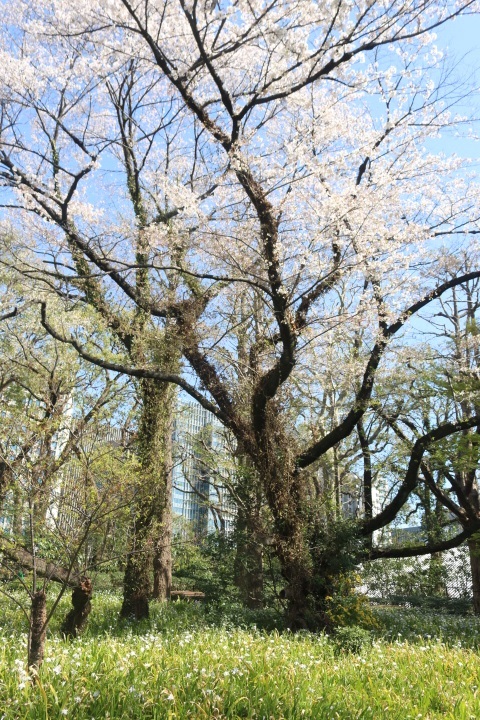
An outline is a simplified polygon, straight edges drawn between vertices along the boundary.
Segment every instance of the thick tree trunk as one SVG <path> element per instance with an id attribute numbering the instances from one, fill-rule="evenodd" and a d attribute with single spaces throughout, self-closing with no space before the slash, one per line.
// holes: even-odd
<path id="1" fill-rule="evenodd" d="M 171 420 L 173 408 L 174 393 L 170 385 L 146 378 L 141 385 L 143 405 L 138 436 L 138 452 L 140 464 L 133 531 L 128 554 L 124 582 L 123 604 L 121 610 L 121 617 L 146 618 L 149 614 L 149 601 L 151 594 L 151 579 L 153 568 L 154 546 L 163 547 L 156 555 L 156 573 L 158 579 L 163 578 L 163 586 L 158 588 L 162 593 L 166 593 L 171 581 L 171 492 L 168 479 L 169 473 L 165 473 L 165 462 L 166 450 L 171 442 Z"/>
<path id="2" fill-rule="evenodd" d="M 170 599 L 172 579 L 171 537 L 171 523 L 169 531 L 164 525 L 165 535 L 159 533 L 156 541 L 153 562 L 153 585 L 152 598 L 159 600 L 166 600 Z"/>
<path id="3" fill-rule="evenodd" d="M 318 629 L 322 623 L 314 595 L 314 586 L 312 582 L 312 555 L 310 539 L 310 532 L 307 528 L 309 517 L 309 499 L 305 477 L 294 465 L 295 452 L 277 421 L 278 414 L 272 401 L 263 419 L 258 417 L 261 429 L 257 435 L 258 451 L 250 459 L 254 465 L 262 484 L 265 498 L 273 518 L 273 542 L 275 552 L 280 562 L 282 574 L 286 583 L 284 592 L 287 603 L 287 621 L 291 630 L 308 629 Z"/>
<path id="4" fill-rule="evenodd" d="M 31 605 L 30 628 L 28 654 L 28 668 L 34 668 L 38 671 L 42 663 L 44 655 L 46 631 L 46 594 L 44 590 L 39 590 L 33 594 Z"/>
<path id="5" fill-rule="evenodd" d="M 149 600 L 151 592 L 151 549 L 150 532 L 151 520 L 148 514 L 137 512 L 134 531 L 130 544 L 124 577 L 123 600 L 120 616 L 124 618 L 133 618 L 137 621 L 149 617 Z"/>
<path id="6" fill-rule="evenodd" d="M 165 419 L 164 453 L 163 466 L 164 500 L 157 515 L 157 527 L 154 545 L 153 570 L 153 590 L 152 597 L 159 600 L 168 600 L 170 596 L 172 579 L 172 555 L 171 551 L 173 527 L 172 506 L 172 481 L 173 459 L 173 398 L 170 398 L 165 410 L 168 415 Z M 169 388 L 171 395 L 174 389 Z"/>
<path id="7" fill-rule="evenodd" d="M 271 467 L 266 468 L 263 477 L 266 498 L 274 519 L 274 546 L 286 584 L 284 594 L 287 603 L 286 614 L 288 625 L 294 631 L 304 629 L 315 631 L 328 627 L 326 612 L 326 598 L 333 591 L 336 576 L 348 569 L 342 561 L 343 556 L 350 557 L 349 552 L 344 551 L 350 541 L 348 532 L 344 532 L 342 521 L 331 517 L 324 503 L 312 501 L 308 491 L 308 477 L 289 463 L 290 453 L 284 458 L 274 446 L 264 455 L 275 459 Z"/>
<path id="8" fill-rule="evenodd" d="M 317 610 L 318 598 L 315 598 L 312 592 L 312 576 L 310 559 L 301 537 L 297 534 L 292 533 L 290 537 L 284 536 L 277 550 L 281 565 L 283 574 L 287 583 L 285 590 L 285 597 L 288 603 L 286 617 L 288 625 L 292 631 L 305 629 L 312 630 L 323 628 L 322 614 Z"/>
<path id="9" fill-rule="evenodd" d="M 302 490 L 296 476 L 277 478 L 267 490 L 267 497 L 274 519 L 275 549 L 281 564 L 282 573 L 286 581 L 285 596 L 288 602 L 287 611 L 287 623 L 292 630 L 306 629 L 317 630 L 321 624 L 320 613 L 317 613 L 317 602 L 313 595 L 312 574 L 312 560 L 305 531 L 302 503 L 306 501 L 306 496 L 301 497 Z"/>
<path id="10" fill-rule="evenodd" d="M 264 603 L 264 581 L 263 546 L 265 534 L 263 530 L 262 510 L 264 510 L 265 498 L 257 472 L 250 458 L 243 453 L 243 448 L 239 445 L 237 449 L 237 459 L 238 463 L 236 487 L 237 511 L 235 521 L 235 541 L 236 551 L 234 565 L 234 581 L 240 593 L 241 600 L 248 608 L 255 609 L 262 608 Z"/>
<path id="11" fill-rule="evenodd" d="M 468 542 L 469 553 L 472 578 L 473 608 L 475 614 L 480 615 L 480 543 L 477 539 L 472 537 Z"/>
<path id="12" fill-rule="evenodd" d="M 73 608 L 69 611 L 65 618 L 60 631 L 68 638 L 76 638 L 82 633 L 87 623 L 88 617 L 91 611 L 92 584 L 90 579 L 87 578 L 74 588 L 72 594 L 72 604 Z"/>

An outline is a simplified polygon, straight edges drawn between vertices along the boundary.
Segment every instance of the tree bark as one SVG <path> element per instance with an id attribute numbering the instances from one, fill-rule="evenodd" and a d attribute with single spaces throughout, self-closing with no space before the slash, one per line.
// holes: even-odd
<path id="1" fill-rule="evenodd" d="M 242 602 L 249 608 L 254 609 L 263 608 L 264 602 L 263 546 L 256 536 L 251 519 L 246 518 L 239 510 L 236 522 L 236 550 L 234 572 L 235 583 L 239 589 Z"/>
<path id="2" fill-rule="evenodd" d="M 262 517 L 262 507 L 264 503 L 264 495 L 256 470 L 251 461 L 243 452 L 243 448 L 239 447 L 237 453 L 238 464 L 235 491 L 237 504 L 237 511 L 235 521 L 235 537 L 236 551 L 234 563 L 234 581 L 240 592 L 241 601 L 249 608 L 256 609 L 262 608 L 264 603 L 264 584 L 263 547 L 264 537 Z"/>
<path id="3" fill-rule="evenodd" d="M 317 600 L 312 593 L 312 561 L 304 526 L 304 514 L 302 506 L 306 499 L 299 476 L 294 473 L 278 478 L 278 467 L 275 477 L 267 479 L 266 494 L 274 519 L 274 536 L 275 548 L 287 586 L 285 590 L 285 596 L 288 602 L 287 611 L 287 622 L 292 630 L 308 629 L 313 630 L 318 629 L 321 624 L 320 615 L 317 611 Z"/>
<path id="4" fill-rule="evenodd" d="M 41 558 L 35 557 L 28 551 L 21 547 L 0 538 L 0 552 L 11 562 L 31 571 L 35 569 L 37 576 L 63 584 L 73 586 L 82 580 L 76 573 L 70 573 L 67 569 L 49 562 Z"/>
<path id="5" fill-rule="evenodd" d="M 90 579 L 87 578 L 74 588 L 72 594 L 72 603 L 73 607 L 67 614 L 61 627 L 61 632 L 68 638 L 76 638 L 82 633 L 87 623 L 88 617 L 91 611 L 92 584 Z"/>
<path id="6" fill-rule="evenodd" d="M 39 590 L 33 594 L 31 605 L 30 628 L 28 654 L 28 668 L 34 668 L 37 672 L 42 663 L 44 655 L 46 631 L 46 594 L 44 590 Z"/>
<path id="7" fill-rule="evenodd" d="M 123 601 L 120 616 L 140 619 L 148 617 L 154 550 L 154 539 L 161 537 L 162 548 L 161 553 L 157 553 L 156 566 L 157 578 L 163 577 L 163 587 L 157 589 L 165 594 L 171 581 L 171 495 L 168 489 L 169 482 L 165 472 L 165 451 L 170 442 L 172 406 L 174 397 L 173 390 L 168 384 L 154 380 L 147 379 L 142 381 L 141 386 L 143 405 L 139 429 L 138 450 L 140 465 L 133 532 L 128 553 L 124 581 Z"/>
<path id="8" fill-rule="evenodd" d="M 120 616 L 124 618 L 132 618 L 136 620 L 144 619 L 149 617 L 149 599 L 151 591 L 150 575 L 151 553 L 148 548 L 149 532 L 149 525 L 144 522 L 144 518 L 137 518 L 135 532 L 135 538 L 128 554 L 124 578 L 123 601 Z"/>
<path id="9" fill-rule="evenodd" d="M 289 536 L 285 535 L 277 549 L 282 568 L 282 572 L 287 582 L 287 586 L 285 590 L 285 596 L 288 602 L 286 616 L 289 628 L 294 631 L 306 629 L 311 630 L 323 629 L 322 613 L 317 608 L 319 598 L 312 595 L 312 577 L 309 559 L 302 538 L 299 533 L 295 532 Z"/>
<path id="10" fill-rule="evenodd" d="M 154 544 L 153 571 L 153 589 L 152 598 L 160 600 L 166 600 L 170 599 L 172 579 L 172 556 L 171 549 L 173 529 L 172 503 L 173 457 L 173 397 L 169 397 L 166 409 L 164 445 L 163 472 L 164 490 L 165 498 L 157 518 L 158 527 Z M 174 389 L 169 386 L 168 393 L 173 396 Z"/>
<path id="11" fill-rule="evenodd" d="M 469 553 L 472 578 L 473 607 L 475 615 L 480 615 L 480 543 L 477 536 L 473 536 L 468 542 Z"/>

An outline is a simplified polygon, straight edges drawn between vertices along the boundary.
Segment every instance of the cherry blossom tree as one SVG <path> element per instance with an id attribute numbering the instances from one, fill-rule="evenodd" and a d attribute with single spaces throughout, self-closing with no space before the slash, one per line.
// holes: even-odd
<path id="1" fill-rule="evenodd" d="M 414 316 L 435 306 L 448 290 L 479 277 L 478 267 L 437 282 L 437 264 L 455 256 L 479 231 L 478 186 L 461 159 L 433 152 L 440 134 L 466 122 L 454 109 L 468 92 L 435 45 L 434 29 L 462 14 L 479 10 L 476 1 L 360 2 L 161 0 L 146 3 L 55 0 L 35 3 L 14 0 L 8 6 L 1 41 L 2 122 L 0 172 L 9 224 L 44 262 L 41 271 L 20 252 L 18 270 L 45 283 L 41 300 L 43 326 L 56 338 L 72 345 L 88 361 L 139 378 L 146 407 L 156 389 L 175 384 L 210 411 L 230 430 L 262 489 L 272 517 L 272 543 L 285 576 L 291 626 L 319 626 L 333 575 L 341 569 L 331 558 L 379 554 L 368 539 L 394 519 L 416 487 L 423 458 L 439 441 L 480 424 L 477 412 L 443 422 L 414 440 L 406 470 L 392 497 L 377 511 L 366 501 L 366 514 L 345 537 L 309 490 L 319 464 L 357 433 L 366 443 L 363 423 L 375 399 L 375 383 L 378 372 L 395 373 Z M 106 356 L 91 343 L 86 331 L 49 312 L 50 292 L 62 298 L 66 309 L 89 302 L 118 340 L 116 353 Z M 477 515 L 453 539 L 416 550 L 425 552 L 460 543 L 480 527 Z M 325 424 L 326 379 L 344 390 Z M 148 499 L 143 516 L 147 533 L 153 507 Z M 145 487 L 153 488 L 153 475 L 148 469 Z M 134 589 L 144 602 L 146 585 Z M 146 427 L 158 411 L 145 417 Z M 303 432 L 307 415 L 310 434 Z"/>

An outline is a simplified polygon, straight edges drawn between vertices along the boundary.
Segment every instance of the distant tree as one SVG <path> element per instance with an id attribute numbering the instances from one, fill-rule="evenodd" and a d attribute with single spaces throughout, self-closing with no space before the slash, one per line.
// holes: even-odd
<path id="1" fill-rule="evenodd" d="M 436 313 L 428 319 L 430 331 L 429 344 L 424 346 L 424 352 L 410 358 L 408 374 L 411 391 L 390 404 L 385 416 L 394 433 L 407 447 L 412 445 L 420 435 L 440 424 L 462 422 L 478 414 L 480 410 L 480 349 L 478 328 L 480 305 L 480 283 L 477 277 L 457 285 L 442 297 Z M 438 541 L 451 535 L 451 527 L 467 527 L 475 522 L 479 515 L 478 478 L 480 454 L 480 425 L 465 428 L 457 435 L 440 441 L 428 460 L 423 460 L 419 472 L 422 483 L 415 489 L 419 499 L 418 516 L 422 518 L 427 536 Z M 476 532 L 468 539 L 475 613 L 480 611 L 480 554 Z M 470 249 L 458 258 L 460 272 L 467 273 L 478 266 L 477 251 Z M 450 279 L 456 272 L 449 264 L 443 273 L 442 280 Z"/>

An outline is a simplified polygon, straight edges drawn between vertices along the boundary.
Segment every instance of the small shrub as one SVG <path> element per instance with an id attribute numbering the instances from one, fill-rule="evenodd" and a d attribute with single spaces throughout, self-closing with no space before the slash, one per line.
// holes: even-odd
<path id="1" fill-rule="evenodd" d="M 333 627 L 355 626 L 359 626 L 369 630 L 375 630 L 379 629 L 379 624 L 377 619 L 374 614 L 368 597 L 356 590 L 356 586 L 360 583 L 360 576 L 355 573 L 350 573 L 339 576 L 336 580 L 334 595 L 326 597 L 326 617 Z"/>
<path id="2" fill-rule="evenodd" d="M 352 626 L 348 627 L 338 627 L 333 636 L 333 640 L 336 650 L 340 652 L 357 654 L 361 652 L 366 648 L 372 644 L 372 634 L 367 630 L 358 626 Z"/>

